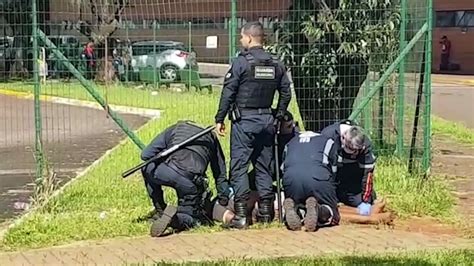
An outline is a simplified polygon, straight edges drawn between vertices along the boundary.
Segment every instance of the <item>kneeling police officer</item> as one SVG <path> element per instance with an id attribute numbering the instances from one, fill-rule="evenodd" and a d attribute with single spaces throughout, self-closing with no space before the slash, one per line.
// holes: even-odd
<path id="1" fill-rule="evenodd" d="M 211 194 L 208 187 L 205 173 L 209 163 L 213 174 L 220 204 L 226 205 L 230 191 L 225 174 L 226 170 L 225 159 L 219 142 L 214 132 L 210 132 L 171 154 L 163 161 L 153 162 L 142 168 L 142 172 L 147 190 L 155 208 L 156 213 L 153 217 L 154 222 L 151 227 L 151 233 L 152 237 L 161 236 L 170 225 L 174 230 L 182 231 L 203 224 L 208 224 L 212 221 L 207 217 L 205 208 L 210 206 Z M 161 152 L 177 144 L 202 131 L 203 128 L 189 121 L 180 121 L 157 136 L 142 152 L 141 159 L 145 161 L 150 159 Z M 176 190 L 178 199 L 178 207 L 167 205 L 164 200 L 162 186 L 172 187 Z"/>
<path id="2" fill-rule="evenodd" d="M 285 147 L 283 165 L 283 183 L 285 198 L 283 205 L 284 207 L 286 224 L 290 230 L 300 230 L 302 225 L 301 219 L 304 218 L 298 213 L 302 208 L 305 212 L 304 221 L 305 229 L 310 232 L 314 231 L 321 225 L 338 225 L 340 218 L 337 205 L 338 201 L 336 193 L 336 181 L 335 174 L 337 170 L 337 151 L 333 145 L 334 141 L 332 139 L 311 131 L 308 131 L 297 134 Z"/>
<path id="3" fill-rule="evenodd" d="M 224 119 L 228 113 L 232 123 L 231 130 L 231 145 L 230 180 L 232 186 L 235 191 L 235 207 L 236 215 L 231 223 L 231 227 L 241 229 L 246 228 L 249 224 L 247 205 L 250 192 L 248 174 L 249 163 L 252 162 L 255 169 L 256 186 L 259 196 L 259 205 L 258 222 L 272 222 L 274 215 L 273 205 L 274 195 L 272 188 L 271 163 L 272 157 L 273 137 L 275 133 L 274 118 L 271 107 L 273 102 L 275 92 L 279 91 L 279 98 L 276 119 L 282 119 L 291 99 L 290 84 L 284 65 L 263 49 L 264 31 L 262 24 L 258 22 L 250 22 L 243 27 L 241 33 L 241 43 L 245 50 L 239 53 L 238 57 L 234 60 L 225 78 L 218 111 L 215 117 L 217 131 L 221 136 L 225 135 Z"/>
<path id="4" fill-rule="evenodd" d="M 321 134 L 333 139 L 338 152 L 338 166 L 337 177 L 338 183 L 337 192 L 339 201 L 349 206 L 357 207 L 359 215 L 369 216 L 372 211 L 372 206 L 376 198 L 374 187 L 374 171 L 376 159 L 372 149 L 372 144 L 369 138 L 364 132 L 354 121 L 348 120 L 344 120 L 328 126 L 322 130 Z"/>

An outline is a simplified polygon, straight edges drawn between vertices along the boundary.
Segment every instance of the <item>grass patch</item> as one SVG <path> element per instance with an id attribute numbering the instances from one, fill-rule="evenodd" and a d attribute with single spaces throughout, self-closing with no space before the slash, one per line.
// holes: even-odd
<path id="1" fill-rule="evenodd" d="M 466 144 L 474 145 L 474 130 L 468 128 L 463 124 L 450 121 L 434 116 L 433 115 L 432 122 L 432 128 L 433 134 L 438 135 L 449 137 L 459 143 Z"/>
<path id="2" fill-rule="evenodd" d="M 310 265 L 424 265 L 471 265 L 474 258 L 474 252 L 471 250 L 446 250 L 448 251 L 424 252 L 413 252 L 389 254 L 385 255 L 367 256 L 343 256 L 337 255 L 318 257 L 307 257 L 285 258 L 266 259 L 258 260 L 247 259 L 237 260 L 225 260 L 214 262 L 194 262 L 177 264 L 165 263 L 160 263 L 155 265 L 211 266 L 226 265 L 259 266 L 299 265 L 303 266 Z"/>
<path id="3" fill-rule="evenodd" d="M 35 212 L 16 227 L 8 231 L 1 243 L 3 249 L 7 250 L 29 248 L 35 248 L 68 243 L 79 240 L 101 239 L 122 236 L 133 236 L 149 234 L 149 224 L 145 221 L 140 221 L 152 208 L 144 187 L 142 178 L 137 174 L 125 180 L 119 175 L 127 169 L 139 163 L 139 149 L 128 141 L 120 146 L 96 167 L 57 197 L 53 199 L 43 208 Z M 378 162 L 375 186 L 378 194 L 388 199 L 389 205 L 401 218 L 414 215 L 431 216 L 444 220 L 454 216 L 452 208 L 454 200 L 445 182 L 435 179 L 426 181 L 410 176 L 404 163 L 382 156 Z M 162 118 L 152 121 L 143 127 L 137 135 L 147 144 L 159 132 L 180 119 L 191 119 L 203 125 L 212 124 L 220 96 L 219 91 L 209 95 L 194 92 L 184 93 L 161 91 L 155 96 L 151 96 L 150 92 L 120 87 L 116 87 L 108 92 L 110 103 L 140 107 L 158 108 L 164 111 Z M 79 87 L 72 89 L 59 87 L 49 93 L 53 95 L 68 97 L 65 93 L 70 91 L 75 98 L 84 90 Z M 229 133 L 220 141 L 229 160 Z M 172 190 L 166 189 L 166 197 L 168 201 L 175 202 L 176 196 Z M 209 228 L 200 228 L 194 231 L 205 232 L 221 230 L 219 226 Z M 291 106 L 297 119 L 300 120 L 296 107 L 295 100 Z"/>

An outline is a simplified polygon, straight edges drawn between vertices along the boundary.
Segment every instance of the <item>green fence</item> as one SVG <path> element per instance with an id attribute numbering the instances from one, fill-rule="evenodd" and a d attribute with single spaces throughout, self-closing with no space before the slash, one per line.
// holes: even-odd
<path id="1" fill-rule="evenodd" d="M 239 50 L 239 29 L 247 21 L 261 20 L 268 34 L 266 49 L 278 55 L 288 67 L 293 83 L 292 109 L 304 129 L 318 131 L 327 125 L 345 118 L 355 119 L 369 132 L 379 155 L 397 156 L 415 173 L 427 173 L 430 165 L 430 92 L 432 1 L 384 0 L 275 0 L 257 1 L 253 0 L 173 1 L 115 0 L 90 1 L 72 0 L 0 1 L 2 41 L 0 45 L 1 99 L 3 108 L 0 117 L 3 129 L 0 147 L 7 163 L 2 166 L 2 173 L 21 176 L 25 180 L 44 184 L 44 179 L 55 177 L 62 182 L 76 175 L 127 136 L 132 140 L 124 157 L 115 166 L 123 170 L 139 162 L 138 152 L 154 135 L 179 119 L 191 119 L 204 125 L 213 123 L 224 77 L 231 61 Z M 221 142 L 227 150 L 229 141 L 225 139 Z"/>

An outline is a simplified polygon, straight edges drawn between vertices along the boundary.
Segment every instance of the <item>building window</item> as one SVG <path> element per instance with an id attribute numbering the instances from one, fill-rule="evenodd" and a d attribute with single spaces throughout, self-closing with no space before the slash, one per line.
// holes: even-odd
<path id="1" fill-rule="evenodd" d="M 436 14 L 436 27 L 474 27 L 474 10 L 469 10 L 465 11 L 437 11 Z"/>

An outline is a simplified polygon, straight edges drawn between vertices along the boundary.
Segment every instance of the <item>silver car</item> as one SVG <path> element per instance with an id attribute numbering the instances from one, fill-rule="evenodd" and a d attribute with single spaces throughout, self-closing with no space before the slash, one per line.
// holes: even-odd
<path id="1" fill-rule="evenodd" d="M 196 59 L 196 55 L 194 51 L 189 52 L 182 42 L 168 41 L 142 41 L 140 42 L 136 42 L 131 45 L 131 51 L 130 51 L 132 58 L 131 66 L 133 72 L 138 73 L 140 68 L 150 66 L 160 69 L 161 77 L 167 80 L 179 80 L 179 75 L 177 71 L 190 68 L 197 71 L 198 69 L 198 65 Z"/>

